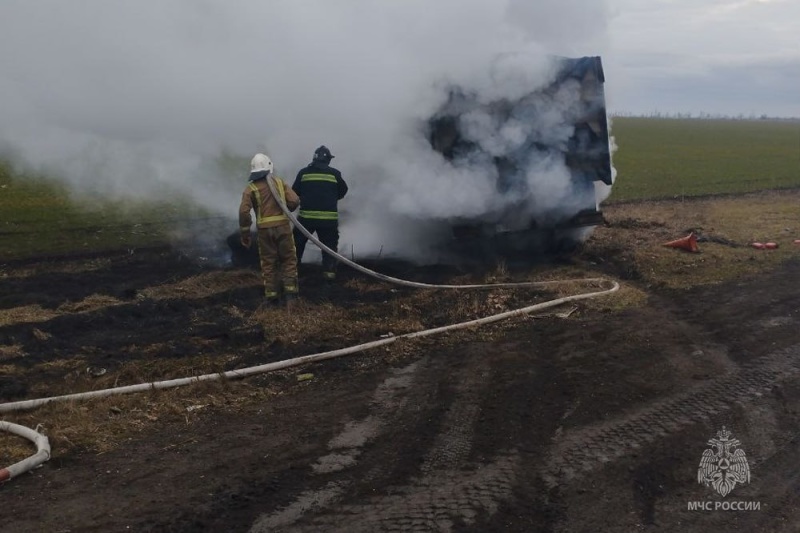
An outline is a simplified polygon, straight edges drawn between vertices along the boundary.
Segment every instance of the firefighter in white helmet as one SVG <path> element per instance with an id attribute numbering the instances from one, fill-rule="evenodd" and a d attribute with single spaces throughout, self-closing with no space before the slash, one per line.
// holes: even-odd
<path id="1" fill-rule="evenodd" d="M 287 307 L 291 306 L 298 296 L 298 282 L 296 249 L 290 222 L 279 206 L 272 194 L 267 180 L 272 180 L 276 190 L 290 210 L 295 210 L 299 204 L 299 196 L 280 178 L 273 175 L 273 163 L 266 154 L 259 153 L 252 158 L 249 182 L 242 195 L 239 212 L 240 239 L 245 248 L 252 246 L 250 228 L 252 223 L 251 210 L 255 212 L 259 255 L 265 291 L 265 303 L 272 308 L 279 305 L 282 291 Z"/>

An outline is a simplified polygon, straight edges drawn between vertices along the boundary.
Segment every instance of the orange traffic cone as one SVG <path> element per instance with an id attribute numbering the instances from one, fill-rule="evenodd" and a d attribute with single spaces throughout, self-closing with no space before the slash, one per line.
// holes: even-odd
<path id="1" fill-rule="evenodd" d="M 695 253 L 699 252 L 699 248 L 697 244 L 697 238 L 693 232 L 686 237 L 666 243 L 663 246 L 681 249 L 691 252 Z"/>

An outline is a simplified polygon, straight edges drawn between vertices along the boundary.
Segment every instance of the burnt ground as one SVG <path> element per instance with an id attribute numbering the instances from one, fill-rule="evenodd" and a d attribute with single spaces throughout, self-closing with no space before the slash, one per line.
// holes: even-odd
<path id="1" fill-rule="evenodd" d="M 567 319 L 550 316 L 516 319 L 486 329 L 428 339 L 234 383 L 193 388 L 182 399 L 252 395 L 254 400 L 212 402 L 187 414 L 154 416 L 135 432 L 124 433 L 107 449 L 65 438 L 63 419 L 49 406 L 30 413 L 10 413 L 4 419 L 34 424 L 41 417 L 53 433 L 53 458 L 41 468 L 0 486 L 0 522 L 4 531 L 520 531 L 532 532 L 729 531 L 797 531 L 800 527 L 800 471 L 798 467 L 800 412 L 800 261 L 792 260 L 757 276 L 681 290 L 646 287 L 629 264 L 607 260 L 597 268 L 649 293 L 644 303 L 618 308 L 584 304 Z M 372 340 L 387 329 L 379 324 L 295 341 L 270 333 L 270 322 L 246 320 L 259 309 L 258 278 L 248 270 L 214 267 L 166 249 L 83 260 L 72 258 L 8 265 L 0 282 L 0 328 L 1 402 L 196 372 L 194 364 L 213 369 L 237 368 Z M 395 289 L 346 270 L 335 287 L 324 289 L 313 266 L 304 269 L 301 282 L 310 310 L 320 305 L 365 320 L 383 309 L 389 322 L 393 303 L 411 297 L 407 289 Z M 751 480 L 724 497 L 697 482 L 697 469 L 708 440 L 725 426 L 740 440 L 749 462 Z M 423 327 L 451 322 L 443 307 L 462 305 L 464 315 L 497 307 L 489 293 L 471 307 L 448 292 L 417 302 Z M 384 263 L 390 274 L 429 281 L 464 280 L 463 272 Z M 759 502 L 760 510 L 716 511 L 687 510 L 693 502 Z M 98 433 L 125 409 L 91 401 L 73 409 L 103 409 L 100 423 L 85 429 Z M 502 308 L 522 307 L 532 296 L 516 293 L 501 299 Z M 579 255 L 567 266 L 582 267 L 594 263 L 592 255 Z M 83 367 L 103 368 L 108 373 L 92 382 Z M 175 401 L 165 393 L 152 393 L 147 402 Z M 314 379 L 298 381 L 299 372 L 312 372 Z"/>

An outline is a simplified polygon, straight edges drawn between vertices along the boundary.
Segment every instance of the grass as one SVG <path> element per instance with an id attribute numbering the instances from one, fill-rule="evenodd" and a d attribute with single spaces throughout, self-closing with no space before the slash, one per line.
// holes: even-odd
<path id="1" fill-rule="evenodd" d="M 800 238 L 800 223 L 797 206 L 800 201 L 800 190 L 763 192 L 724 198 L 705 198 L 682 201 L 657 201 L 612 205 L 604 210 L 609 226 L 598 228 L 586 245 L 593 256 L 628 266 L 643 283 L 650 286 L 683 289 L 698 285 L 719 283 L 762 273 L 790 259 L 800 257 L 800 246 L 793 244 L 794 240 Z M 700 236 L 700 253 L 690 253 L 663 246 L 663 243 L 686 236 L 691 230 Z M 775 250 L 757 250 L 751 247 L 751 242 L 776 242 L 780 247 Z"/>
<path id="2" fill-rule="evenodd" d="M 766 121 L 627 118 L 614 118 L 612 125 L 612 133 L 619 148 L 614 156 L 614 164 L 618 172 L 610 201 L 690 196 L 725 193 L 741 193 L 774 188 L 800 187 L 800 121 Z"/>
<path id="3" fill-rule="evenodd" d="M 124 395 L 92 400 L 87 402 L 64 402 L 49 405 L 33 412 L 19 412 L 13 414 L 13 422 L 32 428 L 40 424 L 48 437 L 55 457 L 63 457 L 72 452 L 82 450 L 100 454 L 114 449 L 140 432 L 151 430 L 155 427 L 173 428 L 194 423 L 203 412 L 223 409 L 228 413 L 240 410 L 243 406 L 257 402 L 264 403 L 279 393 L 279 385 L 258 386 L 250 382 L 237 382 L 200 383 L 189 387 L 132 395 Z M 5 467 L 35 453 L 35 448 L 27 440 L 2 432 L 0 436 L 0 465 Z M 284 371 L 283 382 L 293 382 Z"/>
<path id="4" fill-rule="evenodd" d="M 167 242 L 176 222 L 207 214 L 178 198 L 166 199 L 154 203 L 111 201 L 97 197 L 85 197 L 78 200 L 72 197 L 66 185 L 42 176 L 14 173 L 9 166 L 0 162 L 0 261 L 43 255 L 63 254 L 84 251 L 104 251 L 155 245 Z"/>

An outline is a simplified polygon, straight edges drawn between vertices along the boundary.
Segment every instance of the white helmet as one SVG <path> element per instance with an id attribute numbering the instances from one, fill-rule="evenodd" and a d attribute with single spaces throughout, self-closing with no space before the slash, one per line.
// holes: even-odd
<path id="1" fill-rule="evenodd" d="M 270 158 L 266 155 L 262 153 L 258 153 L 252 158 L 251 163 L 251 172 L 258 172 L 267 171 L 270 175 L 273 170 L 273 164 Z"/>

